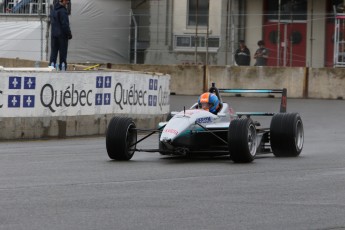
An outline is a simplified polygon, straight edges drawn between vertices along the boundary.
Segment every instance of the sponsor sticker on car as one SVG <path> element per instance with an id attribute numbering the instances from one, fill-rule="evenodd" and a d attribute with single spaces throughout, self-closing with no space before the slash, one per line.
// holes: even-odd
<path id="1" fill-rule="evenodd" d="M 210 117 L 204 117 L 196 119 L 196 122 L 199 123 L 211 123 L 212 122 L 212 118 Z"/>
<path id="2" fill-rule="evenodd" d="M 169 133 L 176 135 L 178 134 L 178 131 L 174 129 L 164 129 L 164 132 Z"/>

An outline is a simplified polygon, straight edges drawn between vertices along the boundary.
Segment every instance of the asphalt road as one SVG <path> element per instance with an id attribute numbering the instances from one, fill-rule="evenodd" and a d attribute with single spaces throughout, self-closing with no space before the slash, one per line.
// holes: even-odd
<path id="1" fill-rule="evenodd" d="M 207 229 L 261 229 L 326 230 L 345 229 L 345 122 L 343 117 L 345 113 L 345 101 L 333 100 L 298 100 L 289 99 L 288 104 L 288 111 L 299 111 L 304 122 L 305 136 L 305 146 L 299 158 L 276 158 L 271 155 L 260 156 L 251 164 L 235 164 L 226 157 L 214 158 L 197 158 L 189 159 L 161 156 L 157 153 L 136 153 L 132 160 L 128 162 L 110 161 L 105 150 L 105 137 L 11 142 L 0 142 L 0 230 L 43 230 L 132 229 L 174 229 L 178 230 Z M 238 111 L 277 111 L 279 107 L 278 99 L 258 98 L 225 98 Z M 171 96 L 171 110 L 182 110 L 184 103 L 188 108 L 197 98 L 182 96 Z M 156 147 L 157 136 L 153 136 L 148 142 L 144 143 L 145 147 Z"/>

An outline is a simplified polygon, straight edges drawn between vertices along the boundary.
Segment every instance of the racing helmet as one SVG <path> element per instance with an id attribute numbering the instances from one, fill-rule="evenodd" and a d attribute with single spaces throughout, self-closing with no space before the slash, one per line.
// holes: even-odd
<path id="1" fill-rule="evenodd" d="M 199 108 L 203 109 L 215 114 L 216 112 L 217 114 L 217 109 L 219 106 L 219 101 L 218 97 L 215 94 L 207 92 L 205 93 L 204 93 L 199 97 L 198 104 Z"/>

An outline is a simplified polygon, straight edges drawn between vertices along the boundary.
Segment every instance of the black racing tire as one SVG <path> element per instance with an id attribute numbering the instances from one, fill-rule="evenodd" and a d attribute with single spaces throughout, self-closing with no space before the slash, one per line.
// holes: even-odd
<path id="1" fill-rule="evenodd" d="M 256 127 L 252 119 L 248 118 L 242 118 L 236 119 L 231 121 L 229 126 L 228 135 L 228 147 L 231 159 L 236 163 L 249 163 L 254 160 L 256 155 L 257 145 Z"/>
<path id="2" fill-rule="evenodd" d="M 137 136 L 137 132 L 135 124 L 131 118 L 121 117 L 113 117 L 110 121 L 107 131 L 106 136 L 106 147 L 109 158 L 120 161 L 126 161 L 130 160 L 133 156 L 136 148 Z"/>
<path id="3" fill-rule="evenodd" d="M 295 157 L 299 156 L 303 148 L 304 140 L 304 132 L 302 119 L 298 113 L 278 113 L 273 116 L 271 121 L 270 128 L 270 142 L 273 153 L 276 157 Z"/>

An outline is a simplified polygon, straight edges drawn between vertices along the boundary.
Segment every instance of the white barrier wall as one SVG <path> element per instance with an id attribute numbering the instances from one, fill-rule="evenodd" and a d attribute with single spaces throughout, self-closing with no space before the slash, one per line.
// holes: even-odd
<path id="1" fill-rule="evenodd" d="M 169 112 L 169 76 L 158 76 L 138 73 L 114 72 L 81 73 L 75 72 L 68 73 L 58 72 L 46 73 L 24 72 L 2 72 L 0 75 L 0 117 L 36 117 L 90 115 L 117 113 L 115 114 L 164 114 Z"/>
<path id="2" fill-rule="evenodd" d="M 166 75 L 148 74 L 132 72 L 9 72 L 0 72 L 0 139 L 25 138 L 32 138 L 48 136 L 70 136 L 100 134 L 105 130 L 108 120 L 115 115 L 129 116 L 140 120 L 161 117 L 169 112 L 170 76 Z"/>

